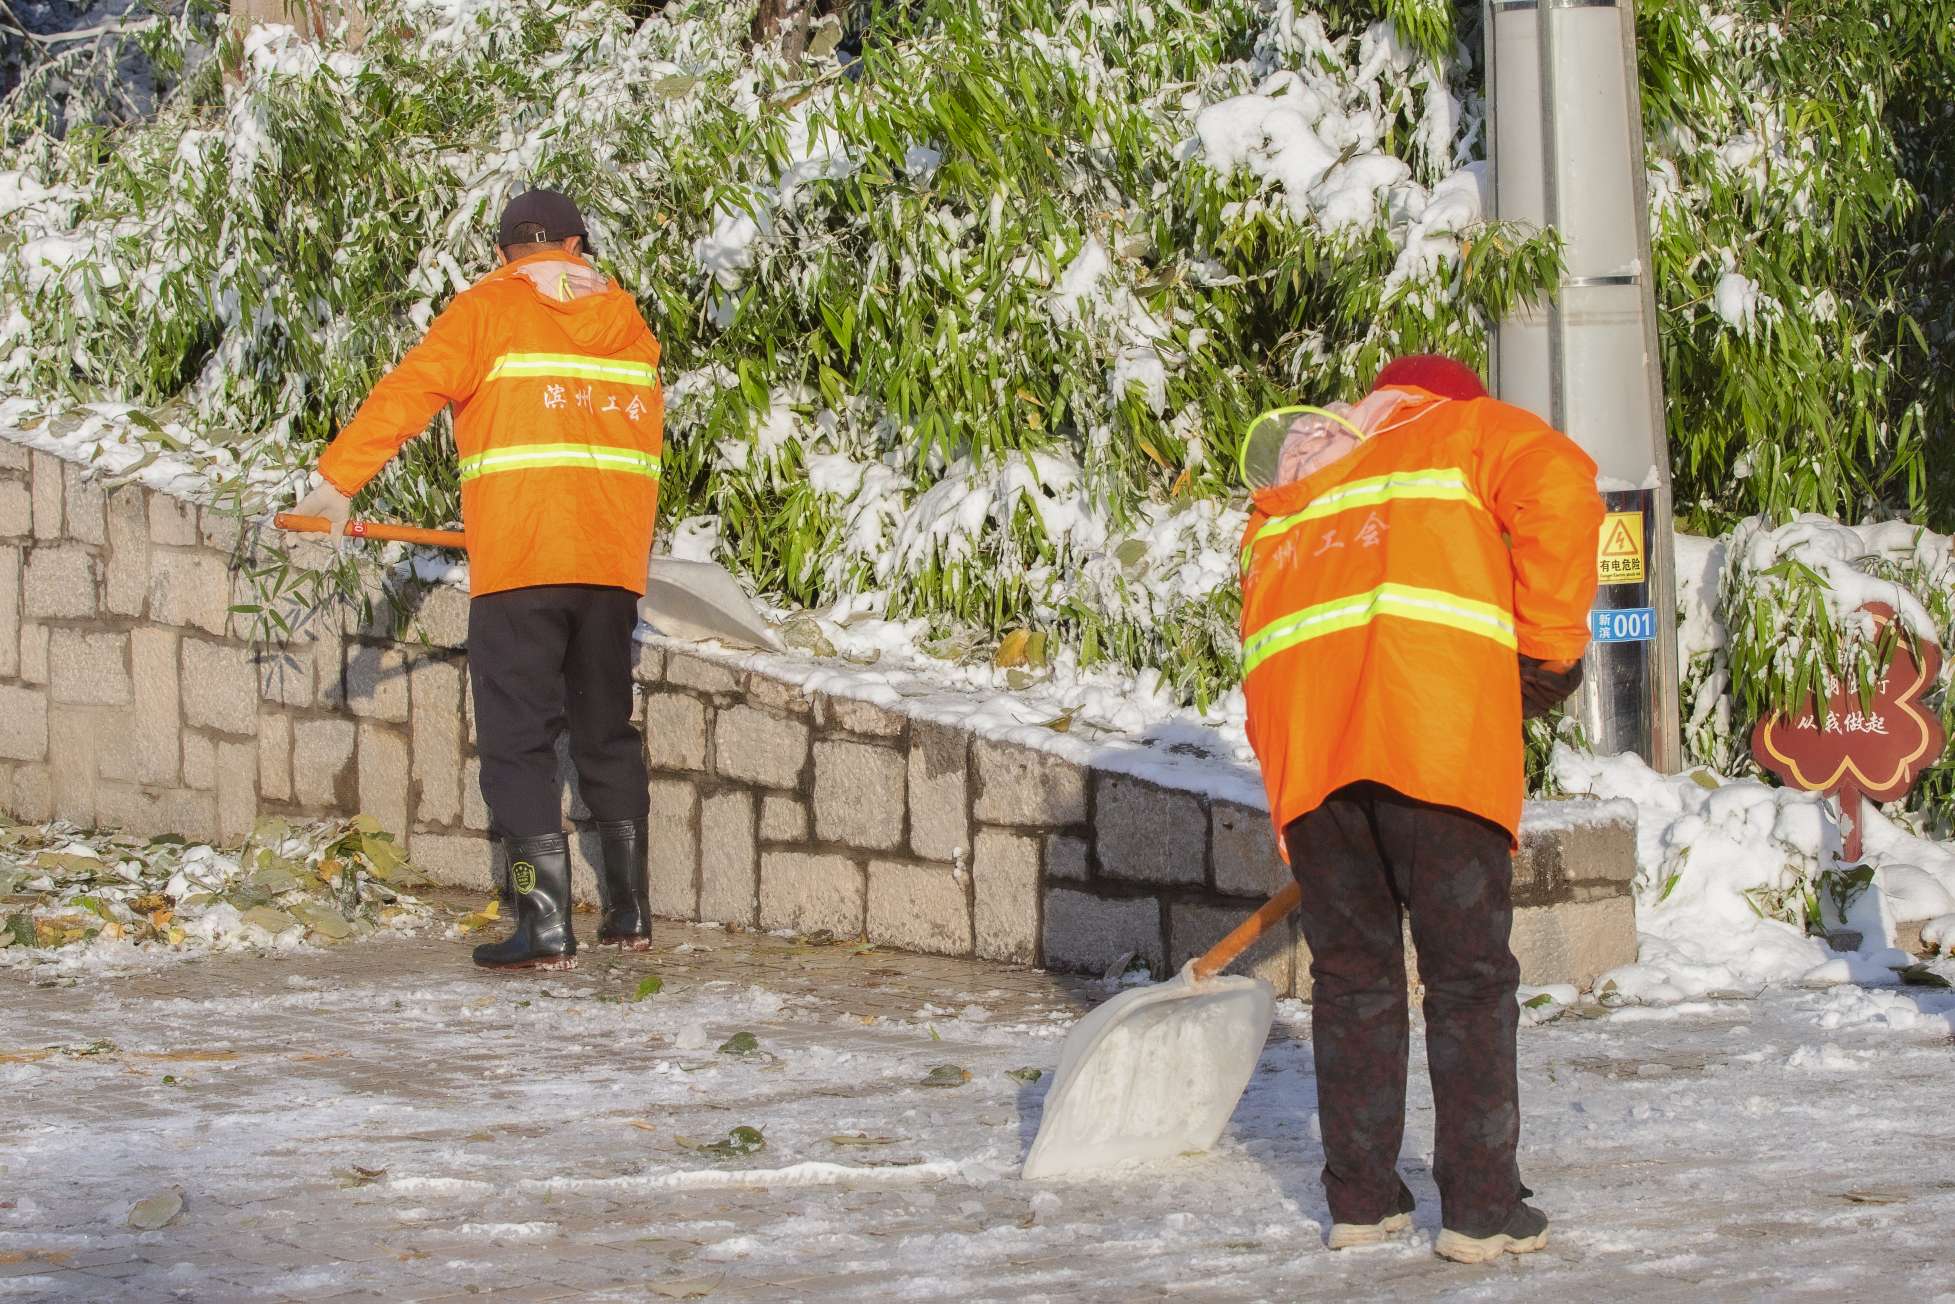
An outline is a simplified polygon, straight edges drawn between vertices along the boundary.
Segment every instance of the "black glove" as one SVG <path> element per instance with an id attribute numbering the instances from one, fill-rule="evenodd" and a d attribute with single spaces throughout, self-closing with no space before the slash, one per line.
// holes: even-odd
<path id="1" fill-rule="evenodd" d="M 1574 693 L 1582 681 L 1582 665 L 1578 659 L 1565 670 L 1551 670 L 1541 660 L 1521 654 L 1518 659 L 1524 718 L 1531 719 L 1543 716 Z"/>

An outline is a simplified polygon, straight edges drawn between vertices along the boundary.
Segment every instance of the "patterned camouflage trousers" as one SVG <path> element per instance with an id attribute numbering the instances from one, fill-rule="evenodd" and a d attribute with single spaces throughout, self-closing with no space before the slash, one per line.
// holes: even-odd
<path id="1" fill-rule="evenodd" d="M 1435 1174 L 1445 1227 L 1473 1237 L 1496 1232 L 1525 1193 L 1517 1167 L 1519 1124 L 1516 1054 L 1518 965 L 1510 949 L 1512 862 L 1508 832 L 1471 814 L 1410 799 L 1384 786 L 1366 783 L 1343 788 L 1284 830 L 1293 870 L 1302 887 L 1301 926 L 1312 956 L 1313 1044 L 1330 1213 L 1336 1222 L 1375 1223 L 1412 1203 L 1395 1169 L 1403 1136 L 1410 1025 L 1400 911 L 1407 911 L 1423 984 L 1428 1056 L 1436 1114 Z"/>

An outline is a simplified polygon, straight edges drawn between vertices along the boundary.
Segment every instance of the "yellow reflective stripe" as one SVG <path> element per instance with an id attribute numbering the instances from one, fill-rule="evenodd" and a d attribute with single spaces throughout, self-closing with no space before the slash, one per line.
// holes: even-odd
<path id="1" fill-rule="evenodd" d="M 1387 582 L 1368 592 L 1322 603 L 1274 620 L 1243 641 L 1243 672 L 1245 676 L 1270 657 L 1309 640 L 1368 624 L 1383 615 L 1437 624 L 1490 639 L 1511 650 L 1517 647 L 1513 617 L 1499 607 L 1441 591 Z"/>
<path id="2" fill-rule="evenodd" d="M 528 445 L 486 451 L 460 459 L 461 480 L 466 481 L 483 475 L 512 470 L 551 468 L 566 468 L 631 473 L 658 479 L 661 473 L 660 456 L 636 450 L 598 445 L 560 443 Z"/>
<path id="3" fill-rule="evenodd" d="M 1468 485 L 1464 471 L 1456 469 L 1430 469 L 1410 472 L 1400 472 L 1346 483 L 1324 493 L 1298 512 L 1266 522 L 1242 549 L 1241 565 L 1247 570 L 1255 545 L 1309 522 L 1363 507 L 1373 507 L 1396 500 L 1459 501 L 1481 510 L 1486 509 Z"/>
<path id="4" fill-rule="evenodd" d="M 511 353 L 500 356 L 491 367 L 485 382 L 503 378 L 541 378 L 602 380 L 628 385 L 649 387 L 657 385 L 657 368 L 651 364 L 566 354 L 531 353 Z"/>

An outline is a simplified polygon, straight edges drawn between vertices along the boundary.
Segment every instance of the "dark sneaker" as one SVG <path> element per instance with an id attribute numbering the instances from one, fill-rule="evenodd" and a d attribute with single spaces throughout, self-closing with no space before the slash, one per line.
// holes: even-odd
<path id="1" fill-rule="evenodd" d="M 1409 1190 L 1401 1182 L 1394 1212 L 1378 1222 L 1365 1224 L 1357 1223 L 1334 1222 L 1327 1238 L 1327 1246 L 1331 1251 L 1381 1244 L 1389 1237 L 1406 1231 L 1411 1225 L 1410 1214 L 1415 1207 L 1415 1201 Z"/>
<path id="2" fill-rule="evenodd" d="M 1519 1204 L 1499 1231 L 1483 1237 L 1472 1237 L 1450 1229 L 1443 1229 L 1435 1244 L 1435 1253 L 1458 1263 L 1477 1264 L 1489 1262 L 1504 1254 L 1526 1254 L 1545 1248 L 1548 1238 L 1548 1218 L 1538 1210 L 1526 1204 Z"/>

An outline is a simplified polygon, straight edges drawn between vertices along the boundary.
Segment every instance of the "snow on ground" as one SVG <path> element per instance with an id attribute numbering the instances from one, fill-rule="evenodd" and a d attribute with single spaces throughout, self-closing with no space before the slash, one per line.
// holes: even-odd
<path id="1" fill-rule="evenodd" d="M 1562 747 L 1554 759 L 1555 778 L 1569 792 L 1634 802 L 1638 810 L 1638 871 L 1634 882 L 1640 943 L 1638 962 L 1603 975 L 1597 985 L 1607 999 L 1663 1004 L 1733 990 L 1754 995 L 1767 984 L 1895 986 L 1906 978 L 1944 984 L 1955 974 L 1955 963 L 1916 966 L 1916 957 L 1897 947 L 1901 923 L 1935 921 L 1955 911 L 1955 857 L 1944 843 L 1916 836 L 1870 806 L 1865 810 L 1864 852 L 1871 871 L 1863 888 L 1836 865 L 1841 839 L 1830 805 L 1818 795 L 1695 771 L 1676 776 L 1658 775 L 1635 757 L 1596 757 Z M 1845 929 L 1861 934 L 1859 949 L 1838 954 L 1808 928 Z"/>
<path id="2" fill-rule="evenodd" d="M 1675 1299 L 1929 1298 L 1945 1292 L 1955 1118 L 1945 1107 L 1953 993 L 1847 988 L 1573 1014 L 1521 1032 L 1525 1176 L 1555 1224 L 1545 1253 L 1474 1270 L 1432 1256 L 1438 1213 L 1429 1167 L 1432 1115 L 1415 1034 L 1413 1105 L 1401 1168 L 1421 1202 L 1411 1236 L 1379 1250 L 1327 1253 L 1307 1007 L 1287 1001 L 1241 1108 L 1214 1154 L 1044 1185 L 1016 1179 L 1050 1078 L 1024 1083 L 1011 1070 L 1053 1067 L 1066 1026 L 1105 990 L 993 966 L 663 926 L 648 957 L 587 956 L 583 970 L 543 980 L 472 973 L 460 944 L 409 940 L 285 956 L 221 956 L 161 973 L 38 988 L 6 972 L 0 1078 L 15 1124 L 0 1135 L 0 1299 L 326 1297 L 353 1290 L 397 1301 L 503 1288 L 568 1291 L 580 1298 L 1013 1300 L 1391 1298 Z M 179 1187 L 185 1209 L 160 1231 L 128 1226 L 135 1204 Z M 765 1148 L 704 1150 L 744 1126 Z M 648 970 L 666 981 L 658 995 L 630 1000 Z M 756 1044 L 746 1056 L 719 1049 L 744 1030 Z"/>

